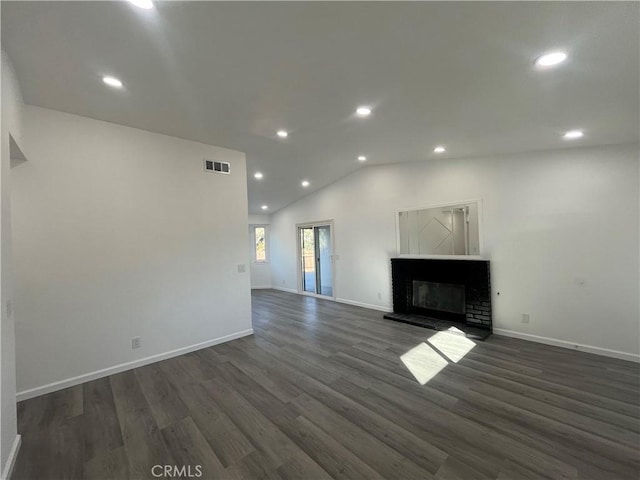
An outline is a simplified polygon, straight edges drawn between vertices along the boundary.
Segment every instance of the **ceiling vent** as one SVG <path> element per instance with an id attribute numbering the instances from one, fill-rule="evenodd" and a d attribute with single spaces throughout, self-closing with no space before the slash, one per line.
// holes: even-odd
<path id="1" fill-rule="evenodd" d="M 230 174 L 230 163 L 204 159 L 204 167 L 205 171 L 213 173 Z"/>

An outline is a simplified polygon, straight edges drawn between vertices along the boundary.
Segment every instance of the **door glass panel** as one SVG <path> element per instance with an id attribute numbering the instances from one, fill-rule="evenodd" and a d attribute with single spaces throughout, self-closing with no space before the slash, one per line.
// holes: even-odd
<path id="1" fill-rule="evenodd" d="M 332 246 L 331 241 L 331 236 L 330 225 L 315 227 L 317 231 L 318 267 L 318 276 L 317 274 L 319 288 L 317 293 L 328 296 L 333 296 Z"/>
<path id="2" fill-rule="evenodd" d="M 300 237 L 302 280 L 303 291 L 311 293 L 316 293 L 316 264 L 315 245 L 314 230 L 311 226 L 307 228 L 300 228 Z"/>

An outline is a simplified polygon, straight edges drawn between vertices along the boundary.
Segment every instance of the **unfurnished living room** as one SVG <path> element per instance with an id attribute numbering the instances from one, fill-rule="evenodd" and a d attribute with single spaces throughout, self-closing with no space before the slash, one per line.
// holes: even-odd
<path id="1" fill-rule="evenodd" d="M 0 329 L 0 480 L 160 479 L 247 480 L 384 479 L 449 480 L 637 480 L 640 476 L 640 2 L 241 2 L 134 0 L 88 1 L 0 1 L 1 8 Z"/>

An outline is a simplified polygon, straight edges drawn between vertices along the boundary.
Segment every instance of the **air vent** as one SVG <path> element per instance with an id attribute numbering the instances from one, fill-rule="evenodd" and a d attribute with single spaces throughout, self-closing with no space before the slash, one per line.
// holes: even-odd
<path id="1" fill-rule="evenodd" d="M 204 159 L 204 169 L 209 172 L 214 173 L 230 174 L 230 163 L 226 162 L 222 162 Z"/>

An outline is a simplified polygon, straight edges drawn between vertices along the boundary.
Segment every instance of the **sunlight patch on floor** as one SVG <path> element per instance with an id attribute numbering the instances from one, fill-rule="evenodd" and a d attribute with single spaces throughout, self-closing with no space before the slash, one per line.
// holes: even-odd
<path id="1" fill-rule="evenodd" d="M 475 343 L 464 336 L 464 333 L 461 334 L 453 331 L 440 331 L 427 340 L 427 341 L 451 361 L 456 363 L 460 360 L 471 350 L 475 347 Z M 455 330 L 460 331 L 454 327 L 451 327 Z"/>
<path id="2" fill-rule="evenodd" d="M 456 363 L 462 359 L 465 355 L 475 347 L 475 343 L 466 337 L 465 333 L 455 327 L 451 327 L 445 331 L 439 331 L 427 340 L 431 345 L 423 342 L 399 357 L 400 359 L 420 384 L 424 385 L 436 375 L 451 362 Z"/>
<path id="3" fill-rule="evenodd" d="M 449 363 L 430 346 L 423 342 L 407 352 L 400 357 L 402 361 L 420 384 L 424 385 L 444 368 Z"/>

